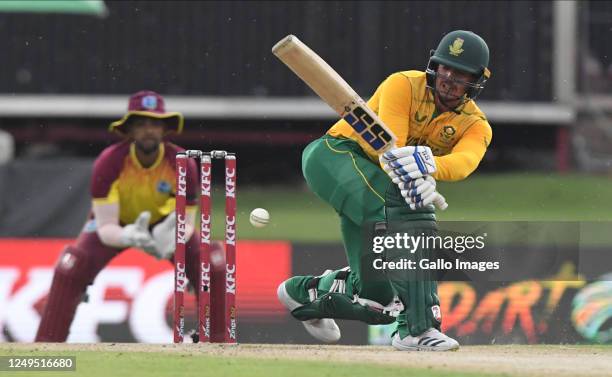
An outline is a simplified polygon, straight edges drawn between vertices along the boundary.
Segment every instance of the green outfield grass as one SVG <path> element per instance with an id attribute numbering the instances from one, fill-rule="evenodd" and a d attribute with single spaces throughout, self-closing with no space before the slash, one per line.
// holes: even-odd
<path id="1" fill-rule="evenodd" d="M 487 221 L 535 220 L 604 221 L 612 220 L 612 178 L 599 176 L 543 174 L 501 174 L 497 175 L 475 175 L 464 181 L 449 183 L 439 182 L 439 191 L 445 195 L 450 206 L 445 212 L 438 212 L 439 220 L 455 221 L 460 220 Z M 238 201 L 238 233 L 240 239 L 273 239 L 316 242 L 340 240 L 337 215 L 330 207 L 312 194 L 305 185 L 301 187 L 254 187 L 244 186 L 239 188 Z M 271 214 L 271 224 L 263 229 L 253 228 L 248 221 L 248 216 L 251 210 L 257 207 L 267 208 Z M 223 216 L 223 193 L 217 189 L 214 209 L 217 217 Z M 216 219 L 213 234 L 217 239 L 222 237 L 222 217 Z"/>
<path id="2" fill-rule="evenodd" d="M 178 376 L 211 377 L 281 377 L 285 376 L 296 377 L 362 377 L 385 376 L 410 377 L 484 377 L 497 375 L 472 372 L 452 372 L 419 368 L 411 368 L 396 366 L 384 366 L 377 364 L 325 362 L 321 361 L 278 360 L 237 357 L 223 357 L 184 353 L 116 352 L 74 351 L 70 352 L 30 352 L 27 356 L 51 355 L 56 356 L 76 356 L 76 372 L 15 372 L 17 376 L 25 377 L 47 375 L 51 376 L 62 375 L 95 377 L 118 376 L 139 377 Z M 11 352 L 7 355 L 23 355 L 23 353 Z"/>
<path id="3" fill-rule="evenodd" d="M 592 345 L 503 345 L 465 346 L 456 352 L 441 353 L 435 352 L 399 352 L 384 346 L 294 345 L 243 344 L 231 346 L 216 344 L 146 344 L 124 343 L 72 344 L 43 343 L 31 344 L 6 344 L 0 344 L 0 356 L 74 356 L 76 360 L 76 371 L 38 372 L 23 371 L 6 374 L 23 376 L 62 375 L 95 377 L 102 376 L 154 377 L 158 376 L 231 377 L 344 377 L 372 377 L 376 376 L 421 377 L 482 377 L 486 376 L 541 377 L 555 376 L 564 377 L 578 376 L 591 377 L 608 376 L 612 353 L 611 347 Z M 4 360 L 0 365 L 6 370 Z"/>

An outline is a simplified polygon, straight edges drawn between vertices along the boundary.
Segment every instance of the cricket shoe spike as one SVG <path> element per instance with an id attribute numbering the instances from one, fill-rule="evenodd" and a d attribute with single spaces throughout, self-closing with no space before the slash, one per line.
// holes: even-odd
<path id="1" fill-rule="evenodd" d="M 313 319 L 302 321 L 302 323 L 309 334 L 320 341 L 326 343 L 333 343 L 338 342 L 341 336 L 340 330 L 335 321 L 329 318 L 325 318 L 323 319 Z M 290 311 L 291 311 L 303 305 L 293 299 L 288 293 L 285 286 L 285 281 L 278 286 L 277 295 L 280 302 Z"/>
<path id="2" fill-rule="evenodd" d="M 459 349 L 459 343 L 455 340 L 447 336 L 434 328 L 431 328 L 422 334 L 416 337 L 411 336 L 407 336 L 401 340 L 399 333 L 395 334 L 392 340 L 392 346 L 398 350 L 409 351 L 455 351 Z"/>

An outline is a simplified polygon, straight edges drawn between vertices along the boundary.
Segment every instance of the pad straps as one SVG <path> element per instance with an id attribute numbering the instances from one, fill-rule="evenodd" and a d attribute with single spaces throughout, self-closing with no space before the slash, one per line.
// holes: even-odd
<path id="1" fill-rule="evenodd" d="M 346 294 L 346 280 L 348 279 L 350 272 L 350 268 L 348 266 L 336 272 L 336 276 L 330 288 L 329 293 L 337 293 Z M 330 270 L 326 270 L 322 275 L 314 277 L 308 282 L 306 287 L 308 291 L 309 297 L 311 302 L 315 301 L 318 297 L 318 285 L 321 279 L 334 271 Z"/>

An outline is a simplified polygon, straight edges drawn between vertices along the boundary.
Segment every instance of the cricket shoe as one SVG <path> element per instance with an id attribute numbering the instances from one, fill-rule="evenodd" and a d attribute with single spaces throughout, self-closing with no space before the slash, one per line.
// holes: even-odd
<path id="1" fill-rule="evenodd" d="M 459 349 L 459 343 L 455 340 L 447 336 L 434 328 L 431 328 L 422 334 L 416 337 L 411 336 L 407 336 L 401 340 L 399 333 L 395 334 L 392 340 L 392 346 L 398 350 L 411 351 L 455 351 Z"/>
<path id="2" fill-rule="evenodd" d="M 335 321 L 329 318 L 325 318 L 323 319 L 312 319 L 304 321 L 301 321 L 308 333 L 320 341 L 326 343 L 335 343 L 340 339 L 341 335 L 340 330 Z M 292 298 L 287 291 L 285 284 L 286 280 L 278 286 L 277 295 L 280 302 L 290 311 L 291 311 L 303 305 Z"/>

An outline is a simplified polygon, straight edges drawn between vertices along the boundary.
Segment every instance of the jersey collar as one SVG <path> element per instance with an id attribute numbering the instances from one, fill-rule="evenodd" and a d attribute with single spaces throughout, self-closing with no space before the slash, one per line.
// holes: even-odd
<path id="1" fill-rule="evenodd" d="M 145 170 L 150 170 L 154 169 L 159 166 L 164 157 L 165 151 L 164 143 L 160 143 L 158 156 L 157 157 L 155 161 L 151 166 L 147 168 L 143 167 L 137 157 L 134 143 L 130 143 L 130 156 L 134 164 L 139 168 Z"/>

